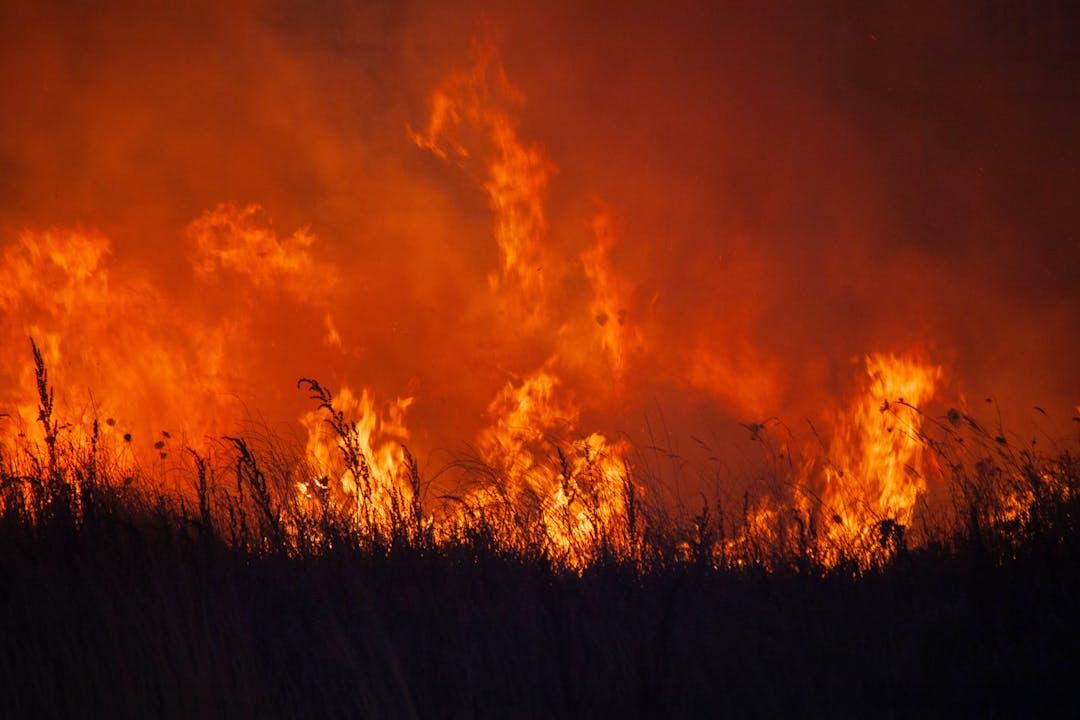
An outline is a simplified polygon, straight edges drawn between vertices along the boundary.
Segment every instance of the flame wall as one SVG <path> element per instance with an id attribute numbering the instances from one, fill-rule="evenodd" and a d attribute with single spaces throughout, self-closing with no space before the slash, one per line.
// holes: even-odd
<path id="1" fill-rule="evenodd" d="M 1080 400 L 1080 250 L 1076 236 L 1078 176 L 1076 12 L 1063 3 L 1029 11 L 990 5 L 918 6 L 894 12 L 809 3 L 802 9 L 679 3 L 543 3 L 446 7 L 441 3 L 251 3 L 149 11 L 135 4 L 6 3 L 0 38 L 0 310 L 0 410 L 28 425 L 34 415 L 27 335 L 39 338 L 71 412 L 110 418 L 140 452 L 168 432 L 193 442 L 252 423 L 302 437 L 308 402 L 294 387 L 301 375 L 353 389 L 425 458 L 470 443 L 490 459 L 520 431 L 602 433 L 691 452 L 690 434 L 707 435 L 713 453 L 729 452 L 744 423 L 774 416 L 827 423 L 859 385 L 867 353 L 914 353 L 942 369 L 934 397 L 956 405 L 992 393 L 1022 419 L 1033 403 L 1064 419 Z"/>

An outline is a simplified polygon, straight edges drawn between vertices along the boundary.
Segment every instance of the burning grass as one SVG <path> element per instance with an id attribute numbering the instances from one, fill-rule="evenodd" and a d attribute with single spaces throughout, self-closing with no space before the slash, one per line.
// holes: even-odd
<path id="1" fill-rule="evenodd" d="M 512 404 L 473 457 L 460 457 L 439 472 L 454 477 L 459 492 L 434 494 L 404 441 L 408 436 L 401 414 L 410 401 L 399 401 L 398 414 L 380 419 L 366 393 L 358 400 L 348 392 L 336 395 L 315 379 L 298 381 L 318 407 L 303 419 L 310 433 L 303 453 L 290 452 L 269 438 L 223 436 L 209 452 L 183 446 L 188 461 L 170 466 L 181 478 L 171 493 L 158 476 L 103 440 L 97 418 L 85 429 L 60 420 L 42 351 L 32 342 L 38 428 L 0 447 L 3 479 L 2 509 L 9 521 L 33 525 L 59 511 L 79 528 L 96 501 L 152 503 L 181 527 L 190 527 L 242 553 L 303 557 L 351 548 L 383 554 L 402 549 L 439 553 L 453 547 L 478 543 L 504 554 L 538 561 L 554 570 L 581 573 L 595 564 L 615 563 L 641 574 L 689 562 L 721 573 L 736 567 L 823 575 L 885 569 L 916 549 L 988 545 L 1000 561 L 1034 544 L 1063 542 L 1073 537 L 1080 463 L 1069 447 L 1040 452 L 1034 443 L 1019 447 L 960 410 L 950 409 L 941 419 L 925 415 L 914 402 L 927 385 L 896 383 L 913 373 L 888 374 L 881 365 L 902 363 L 896 358 L 874 359 L 867 368 L 874 388 L 857 402 L 833 441 L 797 460 L 767 423 L 746 426 L 767 457 L 764 473 L 780 491 L 755 497 L 745 492 L 739 513 L 703 499 L 700 509 L 673 513 L 662 482 L 631 461 L 632 447 L 595 433 L 564 447 L 527 424 L 551 413 L 549 390 L 507 387 Z M 172 437 L 165 431 L 154 445 L 163 459 Z M 948 489 L 947 499 L 927 495 L 929 474 L 935 487 Z"/>
<path id="2" fill-rule="evenodd" d="M 0 657 L 9 714 L 232 715 L 516 715 L 788 713 L 811 707 L 832 713 L 947 707 L 960 696 L 972 712 L 1033 707 L 1066 692 L 1075 663 L 1079 463 L 1071 450 L 1021 447 L 957 409 L 935 419 L 899 397 L 875 410 L 901 438 L 866 455 L 858 477 L 831 457 L 837 448 L 876 442 L 875 436 L 842 438 L 811 462 L 795 462 L 782 451 L 773 424 L 750 425 L 788 491 L 744 499 L 737 513 L 716 502 L 680 514 L 665 501 L 661 483 L 629 460 L 632 454 L 597 435 L 553 451 L 545 465 L 523 443 L 495 466 L 480 452 L 443 470 L 459 475 L 460 493 L 436 495 L 405 445 L 381 443 L 318 381 L 304 379 L 326 430 L 317 451 L 300 460 L 264 439 L 225 436 L 213 451 L 183 449 L 181 489 L 171 494 L 102 438 L 100 424 L 78 429 L 58 418 L 44 356 L 34 347 L 39 434 L 23 437 L 0 456 L 0 566 L 6 579 Z M 948 479 L 951 492 L 936 514 L 918 491 L 909 505 L 893 506 L 881 492 L 900 477 L 924 488 L 924 471 Z M 904 456 L 896 477 L 873 462 Z M 926 455 L 917 479 L 912 476 L 916 455 Z M 164 433 L 158 450 L 177 453 Z M 821 474 L 826 480 L 819 494 L 810 485 Z"/>

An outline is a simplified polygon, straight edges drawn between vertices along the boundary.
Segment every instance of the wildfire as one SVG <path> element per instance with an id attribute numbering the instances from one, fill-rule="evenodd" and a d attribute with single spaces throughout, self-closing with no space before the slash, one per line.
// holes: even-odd
<path id="1" fill-rule="evenodd" d="M 864 556 L 868 548 L 887 543 L 889 531 L 901 532 L 911 524 L 917 501 L 928 490 L 924 470 L 925 441 L 920 435 L 923 423 L 920 406 L 930 400 L 942 375 L 942 367 L 914 358 L 889 354 L 872 354 L 865 358 L 865 389 L 853 404 L 834 419 L 824 469 L 823 509 L 832 515 L 827 523 L 828 553 Z"/>
<path id="2" fill-rule="evenodd" d="M 228 326 L 193 327 L 184 313 L 170 306 L 155 288 L 143 280 L 113 277 L 110 240 L 98 233 L 54 229 L 40 233 L 26 232 L 2 254 L 0 271 L 7 281 L 0 289 L 0 306 L 5 310 L 1 326 L 8 348 L 26 347 L 26 337 L 36 337 L 48 366 L 59 371 L 61 395 L 56 401 L 78 443 L 87 439 L 93 419 L 113 420 L 103 424 L 105 435 L 128 441 L 134 436 L 143 455 L 159 454 L 151 445 L 166 425 L 178 431 L 181 422 L 197 433 L 188 442 L 197 443 L 203 432 L 226 428 L 238 415 L 225 389 L 233 376 L 223 353 L 229 333 Z M 26 389 L 33 387 L 32 369 L 14 351 L 4 358 L 5 399 L 17 408 L 17 423 L 7 423 L 8 432 L 25 433 L 40 441 L 36 425 L 37 405 L 26 399 Z M 176 411 L 166 420 L 157 414 L 166 406 Z"/>
<path id="3" fill-rule="evenodd" d="M 559 400 L 557 377 L 542 369 L 517 384 L 508 383 L 488 408 L 493 423 L 480 434 L 478 446 L 482 461 L 495 472 L 490 481 L 470 491 L 464 506 L 472 512 L 501 513 L 512 507 L 516 512 L 525 507 L 531 515 L 522 526 L 520 517 L 506 527 L 505 543 L 512 547 L 523 539 L 518 534 L 534 529 L 542 533 L 551 556 L 580 568 L 602 550 L 624 555 L 631 551 L 633 531 L 626 524 L 635 489 L 627 459 L 629 448 L 625 442 L 612 442 L 598 432 L 576 441 L 571 437 L 579 415 L 574 404 Z"/>
<path id="4" fill-rule="evenodd" d="M 404 475 L 407 469 L 405 445 L 410 437 L 405 422 L 405 415 L 413 398 L 397 398 L 380 412 L 366 387 L 358 397 L 347 387 L 327 399 L 323 407 L 302 415 L 301 422 L 307 432 L 306 455 L 311 477 L 300 482 L 299 490 L 306 496 L 334 489 L 339 490 L 350 499 L 352 519 L 367 530 L 389 536 L 400 516 L 414 503 L 416 490 Z M 331 411 L 328 419 L 323 411 Z"/>
<path id="5" fill-rule="evenodd" d="M 603 209 L 594 215 L 591 225 L 596 244 L 580 254 L 585 275 L 592 286 L 593 297 L 590 308 L 599 330 L 600 348 L 609 360 L 615 379 L 620 380 L 629 360 L 629 353 L 643 349 L 644 339 L 640 327 L 631 323 L 628 311 L 630 291 L 624 278 L 617 274 L 612 267 L 610 253 L 617 242 L 610 213 Z"/>
<path id="6" fill-rule="evenodd" d="M 102 228 L 32 226 L 12 234 L 0 252 L 0 338 L 10 350 L 0 360 L 0 441 L 5 450 L 46 442 L 34 371 L 20 351 L 32 336 L 50 373 L 65 441 L 73 447 L 99 443 L 162 486 L 177 448 L 210 452 L 268 412 L 305 432 L 285 470 L 290 488 L 315 507 L 325 495 L 341 502 L 352 521 L 382 536 L 394 534 L 407 507 L 418 523 L 422 495 L 410 443 L 425 455 L 460 439 L 475 455 L 464 489 L 440 487 L 450 505 L 423 509 L 423 526 L 447 542 L 461 525 L 481 517 L 508 549 L 539 536 L 543 553 L 579 569 L 606 553 L 632 559 L 645 528 L 637 450 L 647 446 L 637 422 L 653 403 L 673 402 L 683 430 L 701 414 L 718 424 L 817 407 L 832 408 L 813 418 L 826 432 L 800 459 L 783 444 L 795 507 L 774 496 L 746 503 L 741 536 L 687 543 L 699 556 L 750 555 L 766 537 L 795 553 L 806 543 L 826 566 L 851 558 L 866 566 L 900 546 L 941 469 L 928 454 L 924 405 L 940 398 L 944 369 L 922 356 L 876 352 L 872 342 L 840 340 L 821 357 L 794 357 L 804 337 L 785 338 L 811 314 L 789 313 L 786 301 L 804 298 L 775 256 L 755 253 L 754 222 L 717 223 L 716 240 L 692 236 L 676 247 L 662 224 L 694 205 L 692 199 L 641 180 L 665 218 L 648 227 L 624 205 L 578 192 L 574 153 L 549 157 L 541 123 L 526 122 L 526 96 L 510 79 L 494 42 L 477 41 L 468 66 L 412 91 L 430 110 L 416 127 L 393 115 L 393 162 L 357 153 L 377 171 L 414 161 L 424 173 L 386 179 L 387 215 L 417 213 L 401 227 L 383 217 L 364 225 L 357 182 L 323 204 L 289 196 L 302 182 L 261 204 L 211 195 L 188 198 L 166 232 L 103 223 Z M 848 341 L 867 354 L 854 401 L 839 401 L 821 389 Z M 301 407 L 302 397 L 284 397 L 298 373 L 341 379 L 334 393 L 311 381 L 318 408 Z M 480 209 L 477 218 L 424 208 L 460 191 Z M 322 167 L 353 164 L 355 158 L 323 139 L 311 141 Z M 1035 491 L 1013 493 L 1002 521 L 1022 520 Z M 300 219 L 286 230 L 275 226 L 271 215 Z M 930 347 L 915 329 L 911 346 Z M 279 392 L 262 407 L 261 392 Z M 402 239 L 409 252 L 391 252 Z"/>
<path id="7" fill-rule="evenodd" d="M 475 155 L 487 159 L 482 183 L 495 219 L 495 238 L 502 256 L 502 272 L 488 276 L 492 289 L 515 293 L 521 311 L 528 315 L 534 310 L 542 310 L 549 289 L 550 259 L 545 251 L 543 240 L 547 229 L 544 204 L 549 182 L 557 169 L 538 147 L 521 142 L 511 110 L 523 102 L 523 97 L 509 82 L 493 45 L 478 41 L 473 45 L 474 65 L 469 71 L 450 73 L 431 97 L 432 111 L 425 130 L 411 133 L 416 144 L 442 158 L 464 164 Z M 462 136 L 468 130 L 480 130 L 479 147 L 470 147 Z"/>
<path id="8" fill-rule="evenodd" d="M 474 44 L 474 66 L 469 72 L 449 74 L 431 98 L 432 112 L 424 132 L 413 133 L 414 142 L 443 159 L 465 163 L 476 156 L 487 158 L 483 183 L 494 217 L 494 235 L 504 263 L 500 274 L 489 277 L 491 290 L 516 332 L 564 336 L 544 365 L 516 384 L 507 382 L 487 408 L 491 424 L 480 432 L 477 444 L 483 461 L 497 470 L 498 491 L 487 486 L 471 491 L 465 506 L 490 509 L 502 502 L 533 505 L 536 516 L 530 520 L 545 533 L 552 554 L 581 567 L 605 543 L 618 535 L 627 551 L 627 532 L 611 532 L 617 518 L 626 518 L 624 503 L 629 482 L 628 447 L 595 432 L 573 440 L 582 407 L 563 389 L 559 373 L 579 366 L 594 367 L 593 356 L 582 358 L 579 349 L 594 342 L 607 361 L 608 383 L 621 377 L 629 350 L 642 344 L 640 329 L 628 325 L 627 286 L 613 269 L 608 256 L 616 241 L 609 213 L 598 212 L 590 223 L 596 245 L 580 253 L 581 270 L 594 298 L 586 310 L 594 322 L 554 324 L 551 303 L 558 282 L 572 269 L 552 255 L 546 244 L 545 200 L 549 181 L 557 168 L 538 148 L 521 141 L 510 109 L 522 104 L 522 95 L 510 84 L 492 45 Z M 469 130 L 479 130 L 482 140 L 474 149 L 464 143 Z M 558 446 L 562 441 L 574 447 L 569 459 Z M 554 450 L 560 452 L 558 468 L 552 465 Z M 585 326 L 583 336 L 575 327 Z"/>
<path id="9" fill-rule="evenodd" d="M 185 231 L 191 246 L 191 261 L 196 277 L 203 282 L 215 282 L 221 273 L 229 272 L 243 279 L 256 289 L 274 288 L 287 293 L 302 301 L 322 306 L 332 294 L 339 281 L 338 272 L 334 266 L 317 260 L 311 251 L 316 239 L 309 229 L 303 228 L 281 239 L 273 229 L 260 206 L 250 205 L 241 208 L 230 204 L 221 204 L 193 221 Z"/>

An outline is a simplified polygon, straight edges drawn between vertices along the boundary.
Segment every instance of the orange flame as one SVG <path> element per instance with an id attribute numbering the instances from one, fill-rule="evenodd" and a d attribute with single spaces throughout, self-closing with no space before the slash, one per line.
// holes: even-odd
<path id="1" fill-rule="evenodd" d="M 625 280 L 613 270 L 609 254 L 617 242 L 610 213 L 604 209 L 594 215 L 590 226 L 596 241 L 594 246 L 582 252 L 581 257 L 584 272 L 591 285 L 593 296 L 590 308 L 599 331 L 601 351 L 608 357 L 616 379 L 621 377 L 628 361 L 628 353 L 642 348 L 644 341 L 640 327 L 631 323 L 628 309 L 630 291 Z"/>
<path id="2" fill-rule="evenodd" d="M 483 186 L 495 217 L 495 238 L 502 255 L 501 273 L 488 276 L 493 290 L 506 289 L 519 294 L 520 308 L 527 313 L 546 298 L 549 282 L 545 274 L 548 259 L 543 243 L 547 227 L 544 206 L 549 181 L 557 169 L 538 147 L 523 143 L 519 137 L 516 124 L 508 108 L 522 104 L 522 96 L 509 82 L 493 46 L 478 42 L 473 45 L 474 65 L 470 71 L 450 73 L 431 97 L 432 112 L 425 130 L 410 133 L 416 144 L 444 159 L 464 163 L 476 153 L 487 156 Z M 483 136 L 472 149 L 462 135 L 474 128 L 480 130 Z"/>
<path id="3" fill-rule="evenodd" d="M 22 233 L 17 244 L 7 247 L 0 262 L 0 273 L 9 280 L 0 290 L 0 307 L 5 311 L 1 329 L 10 348 L 24 347 L 28 336 L 36 338 L 49 368 L 55 372 L 61 392 L 56 402 L 76 439 L 84 439 L 94 418 L 101 419 L 106 436 L 136 440 L 136 456 L 151 457 L 161 454 L 155 446 L 163 428 L 194 433 L 184 441 L 197 444 L 204 433 L 218 427 L 223 432 L 236 417 L 238 409 L 226 390 L 232 378 L 223 353 L 230 331 L 227 326 L 194 327 L 182 312 L 169 306 L 155 288 L 139 279 L 113 279 L 109 240 L 101 234 L 68 230 Z M 26 401 L 26 391 L 33 386 L 33 375 L 23 353 L 14 352 L 4 359 L 8 404 L 17 406 L 17 430 L 8 425 L 9 432 L 22 432 L 40 441 L 36 420 L 36 403 Z M 158 413 L 165 407 L 175 411 L 167 419 Z"/>
<path id="4" fill-rule="evenodd" d="M 309 496 L 313 486 L 317 489 L 326 488 L 331 481 L 352 500 L 353 520 L 385 536 L 391 532 L 396 517 L 413 502 L 412 487 L 399 479 L 405 462 L 404 444 L 409 440 L 409 432 L 405 424 L 405 415 L 412 402 L 413 398 L 397 398 L 380 411 L 366 387 L 358 398 L 350 388 L 343 388 L 333 396 L 333 405 L 346 419 L 345 437 L 329 425 L 322 409 L 308 411 L 299 420 L 307 432 L 306 457 L 313 476 L 300 482 L 300 491 Z M 361 468 L 349 467 L 343 462 L 342 445 L 351 441 L 362 457 Z"/>
<path id="5" fill-rule="evenodd" d="M 592 433 L 583 439 L 570 442 L 570 455 L 564 454 L 562 443 L 577 421 L 578 412 L 572 404 L 557 400 L 558 379 L 544 368 L 523 380 L 519 385 L 507 384 L 488 409 L 494 423 L 482 432 L 478 444 L 483 461 L 497 472 L 496 483 L 504 483 L 496 494 L 487 486 L 472 494 L 470 501 L 483 507 L 503 498 L 518 507 L 533 505 L 536 515 L 534 522 L 545 538 L 548 552 L 573 567 L 583 567 L 603 549 L 626 557 L 632 550 L 636 529 L 632 527 L 633 493 L 641 490 L 630 486 L 629 447 L 625 441 L 613 442 L 600 433 Z"/>
<path id="6" fill-rule="evenodd" d="M 911 524 L 918 499 L 927 492 L 924 465 L 925 442 L 920 436 L 923 420 L 919 407 L 934 396 L 936 386 L 942 375 L 941 367 L 915 358 L 886 354 L 872 354 L 865 358 L 866 386 L 862 394 L 846 412 L 836 417 L 829 445 L 822 498 L 827 512 L 831 513 L 828 532 L 832 553 L 847 552 L 861 556 L 876 543 L 880 546 L 890 539 L 880 534 L 892 528 L 903 529 Z"/>
<path id="7" fill-rule="evenodd" d="M 672 93 L 586 78 L 581 88 L 602 84 L 613 109 L 629 98 L 643 118 L 600 138 L 602 107 L 578 128 L 573 93 L 525 122 L 525 96 L 511 81 L 492 42 L 475 42 L 470 65 L 434 84 L 426 119 L 401 137 L 412 95 L 362 131 L 390 132 L 392 137 L 336 136 L 338 107 L 351 127 L 357 106 L 309 88 L 320 53 L 297 61 L 293 45 L 247 45 L 287 78 L 281 83 L 259 63 L 256 77 L 242 71 L 195 93 L 149 93 L 136 113 L 117 112 L 118 103 L 166 78 L 176 91 L 201 82 L 184 69 L 126 80 L 135 63 L 101 62 L 68 79 L 66 34 L 28 34 L 43 75 L 29 73 L 19 44 L 4 64 L 24 99 L 0 163 L 30 180 L 6 207 L 5 221 L 32 228 L 5 239 L 0 255 L 0 338 L 11 351 L 0 357 L 0 443 L 42 442 L 32 370 L 19 348 L 35 337 L 52 374 L 69 441 L 84 444 L 94 421 L 123 458 L 156 479 L 173 449 L 232 432 L 264 409 L 307 431 L 301 493 L 331 481 L 380 532 L 415 490 L 401 478 L 405 442 L 436 444 L 425 432 L 463 430 L 490 471 L 487 482 L 463 498 L 469 507 L 497 513 L 508 497 L 530 510 L 512 522 L 539 529 L 546 551 L 578 567 L 608 546 L 631 554 L 637 528 L 630 447 L 615 423 L 633 424 L 653 399 L 676 405 L 682 432 L 702 408 L 709 421 L 796 411 L 829 402 L 821 382 L 836 357 L 878 347 L 829 312 L 840 303 L 875 298 L 872 338 L 901 326 L 919 343 L 918 303 L 883 312 L 909 295 L 904 283 L 847 282 L 853 263 L 812 244 L 837 231 L 856 256 L 882 249 L 846 239 L 872 236 L 856 224 L 881 212 L 870 196 L 843 187 L 862 166 L 864 146 L 835 146 L 845 172 L 826 174 L 810 143 L 782 143 L 778 162 L 737 145 L 791 124 L 768 122 L 759 133 L 737 133 L 751 117 L 719 128 L 714 105 L 698 105 L 694 77 L 671 73 Z M 942 368 L 917 358 L 875 353 L 866 358 L 863 395 L 832 417 L 821 463 L 791 470 L 820 503 L 801 498 L 800 513 L 823 513 L 827 560 L 872 558 L 884 532 L 903 533 L 929 486 L 919 407 L 938 394 Z M 340 435 L 325 425 L 325 412 L 304 413 L 273 394 L 307 372 L 365 379 L 333 397 L 371 477 L 342 464 Z M 440 206 L 417 211 L 430 188 L 408 163 L 431 161 L 463 178 L 489 214 L 490 234 L 472 232 L 474 218 Z M 726 83 L 762 107 L 817 108 L 769 94 L 786 83 Z M 625 204 L 581 210 L 575 179 L 600 170 L 599 187 Z M 907 242 L 888 256 L 905 277 L 931 266 L 932 250 Z M 747 511 L 749 533 L 762 535 L 787 521 L 780 508 L 765 501 Z M 220 202 L 221 187 L 302 219 L 299 229 L 278 230 L 260 204 Z M 102 137 L 70 164 L 54 128 Z M 45 188 L 92 188 L 115 175 L 124 185 L 115 194 L 78 190 L 78 202 L 51 201 Z M 568 128 L 559 170 L 531 128 Z M 39 87 L 66 87 L 76 120 L 50 117 L 61 102 L 38 102 Z M 175 112 L 174 98 L 219 100 L 219 118 Z M 251 117 L 224 117 L 248 106 L 276 120 L 253 141 L 243 136 Z M 110 233 L 48 224 L 90 210 Z M 826 112 L 797 128 L 847 142 Z M 1066 366 L 1071 339 L 1060 339 L 1038 359 Z M 164 191 L 178 176 L 193 177 L 198 191 L 179 199 Z M 157 155 L 160 127 L 178 135 L 180 153 Z M 681 112 L 653 115 L 647 101 L 676 98 Z M 202 184 L 208 164 L 221 160 L 223 185 Z M 278 158 L 284 129 L 304 158 Z M 745 155 L 752 164 L 721 174 L 709 158 L 737 162 Z M 1071 329 L 1069 311 L 1059 310 L 1045 327 Z M 154 211 L 120 210 L 129 199 L 160 204 Z M 1029 499 L 1019 494 L 1004 516 L 1019 517 Z M 686 156 L 662 144 L 684 132 Z M 493 259 L 488 268 L 475 261 L 478 241 Z M 128 161 L 160 158 L 163 173 Z M 259 39 L 265 22 L 238 25 Z M 807 192 L 802 183 L 824 182 L 829 193 Z M 162 62 L 153 46 L 128 48 Z M 919 290 L 949 287 L 943 274 Z M 1070 379 L 1041 385 L 1076 391 Z M 818 333 L 823 351 L 802 352 Z M 825 212 L 822 200 L 853 212 Z M 552 78 L 524 72 L 522 83 Z M 396 90 L 428 94 L 429 86 Z M 456 235 L 459 218 L 471 229 Z"/>

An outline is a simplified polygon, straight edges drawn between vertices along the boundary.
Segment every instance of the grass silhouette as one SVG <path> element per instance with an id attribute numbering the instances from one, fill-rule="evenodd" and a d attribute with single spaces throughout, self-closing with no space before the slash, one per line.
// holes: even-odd
<path id="1" fill-rule="evenodd" d="M 301 496 L 293 467 L 241 437 L 226 437 L 227 464 L 188 449 L 188 493 L 154 492 L 100 446 L 96 420 L 86 442 L 68 441 L 55 410 L 47 369 L 34 346 L 42 443 L 7 449 L 0 459 L 0 671 L 3 716 L 504 717 L 787 715 L 1031 714 L 1076 703 L 1080 462 L 1066 449 L 1047 456 L 1017 449 L 966 416 L 948 414 L 927 438 L 953 482 L 952 515 L 919 535 L 885 517 L 876 528 L 874 562 L 862 562 L 864 548 L 848 548 L 839 562 L 822 562 L 820 519 L 787 507 L 768 528 L 752 525 L 750 497 L 738 518 L 706 503 L 686 520 L 643 502 L 626 472 L 624 520 L 592 535 L 588 562 L 573 567 L 537 534 L 535 517 L 504 493 L 503 502 L 468 508 L 443 522 L 422 503 L 422 477 L 410 454 L 383 523 L 364 508 L 373 470 L 329 392 L 314 380 L 301 381 L 325 411 L 360 491 L 344 496 L 327 480 Z M 566 482 L 575 481 L 566 449 L 555 456 Z M 496 469 L 473 467 L 501 487 Z"/>

